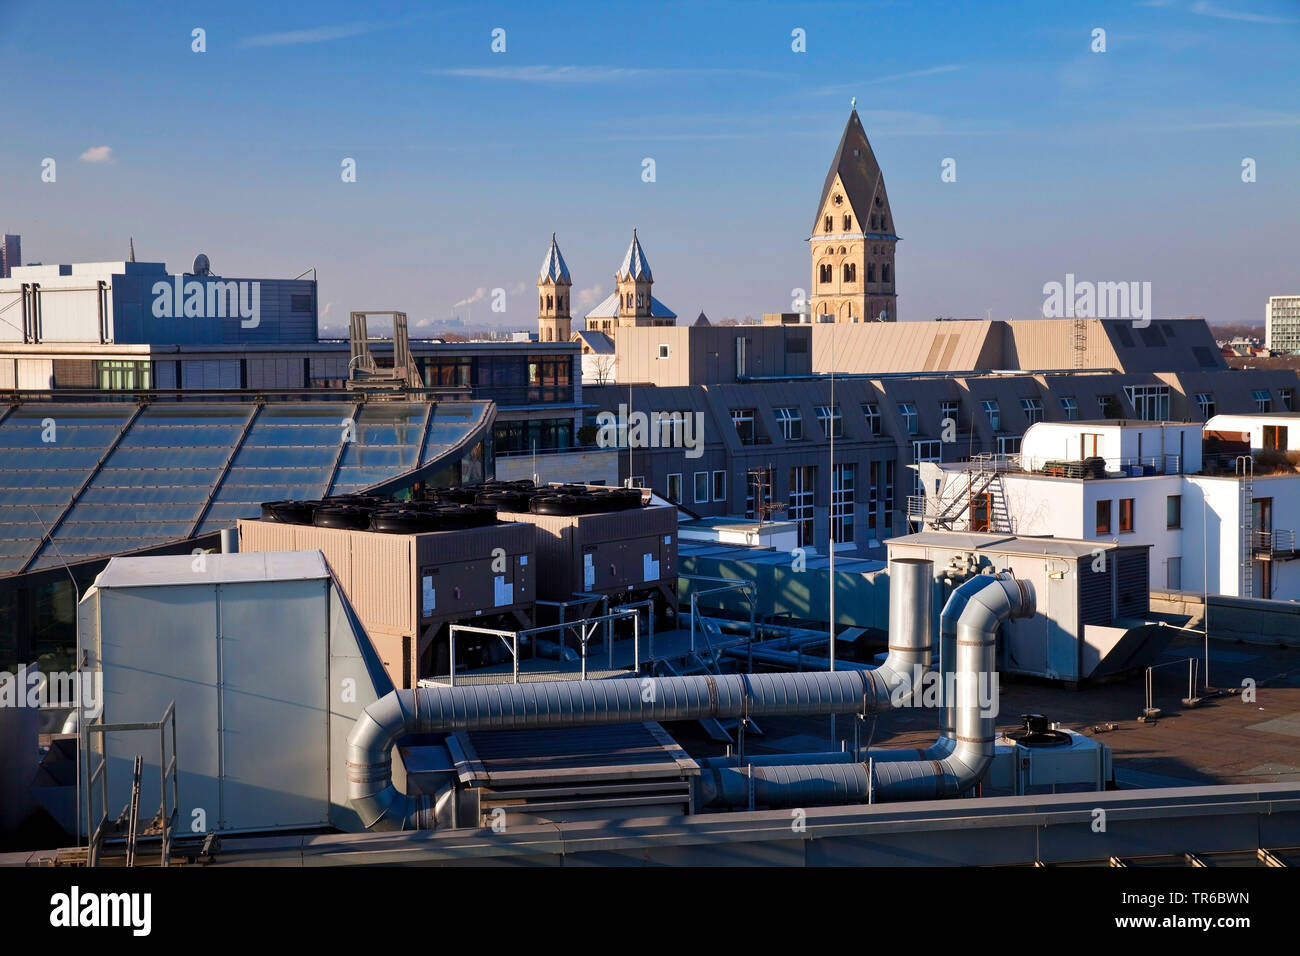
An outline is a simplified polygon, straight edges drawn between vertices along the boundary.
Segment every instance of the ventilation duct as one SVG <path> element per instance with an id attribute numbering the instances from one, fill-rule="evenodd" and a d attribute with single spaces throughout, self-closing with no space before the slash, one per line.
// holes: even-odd
<path id="1" fill-rule="evenodd" d="M 1036 600 L 1031 586 L 1005 573 L 974 578 L 953 593 L 941 617 L 941 639 L 947 639 L 953 651 L 940 654 L 944 661 L 953 661 L 955 701 L 944 701 L 941 735 L 934 745 L 925 749 L 871 751 L 872 763 L 836 763 L 708 769 L 699 786 L 706 806 L 748 806 L 752 786 L 753 804 L 776 808 L 870 801 L 917 800 L 954 796 L 967 791 L 985 776 L 994 754 L 997 685 L 993 684 L 996 632 L 1003 619 L 1033 616 Z M 891 624 L 894 597 L 891 587 Z"/>
<path id="2" fill-rule="evenodd" d="M 368 830 L 429 829 L 437 825 L 432 796 L 398 792 L 391 779 L 391 751 L 398 737 L 412 733 L 576 727 L 619 723 L 775 716 L 875 713 L 910 700 L 931 660 L 930 636 L 932 564 L 927 560 L 910 559 L 891 562 L 891 649 L 884 664 L 872 671 L 761 674 L 549 682 L 395 690 L 367 708 L 348 739 L 347 764 L 350 801 Z M 878 792 L 897 800 L 914 791 L 938 797 L 964 781 L 967 788 L 983 774 L 993 750 L 992 717 L 983 733 L 975 682 L 969 689 L 959 680 L 955 745 L 951 755 L 939 761 L 901 761 L 876 770 Z M 994 633 L 1002 618 L 1033 614 L 1033 591 L 1008 577 L 1000 576 L 970 599 L 956 626 L 957 668 L 960 676 L 992 673 Z M 864 764 L 752 768 L 757 801 L 777 807 L 796 797 L 806 804 L 865 800 L 869 784 Z M 748 774 L 714 769 L 701 780 L 702 795 L 710 802 L 731 802 L 737 776 L 749 790 Z"/>

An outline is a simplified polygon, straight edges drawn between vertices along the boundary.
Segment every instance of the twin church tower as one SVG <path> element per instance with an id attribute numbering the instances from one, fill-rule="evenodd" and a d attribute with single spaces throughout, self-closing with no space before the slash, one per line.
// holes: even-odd
<path id="1" fill-rule="evenodd" d="M 855 108 L 852 110 L 823 185 L 817 213 L 809 239 L 812 270 L 808 309 L 814 321 L 852 322 L 897 321 L 894 258 L 898 240 L 882 174 Z M 651 294 L 653 276 L 636 231 L 615 277 L 615 291 L 585 316 L 585 329 L 613 335 L 618 327 L 675 325 L 676 315 Z M 554 235 L 537 278 L 539 298 L 539 342 L 568 341 L 571 337 L 571 277 Z"/>

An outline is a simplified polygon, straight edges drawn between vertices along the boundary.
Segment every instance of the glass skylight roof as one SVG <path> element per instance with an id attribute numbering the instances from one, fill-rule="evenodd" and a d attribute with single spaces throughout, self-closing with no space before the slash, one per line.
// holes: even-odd
<path id="1" fill-rule="evenodd" d="M 258 516 L 261 502 L 359 491 L 431 464 L 486 427 L 488 403 L 284 402 L 189 401 L 140 405 L 123 401 L 86 404 L 39 402 L 0 410 L 0 576 L 183 540 L 233 526 L 237 518 Z"/>

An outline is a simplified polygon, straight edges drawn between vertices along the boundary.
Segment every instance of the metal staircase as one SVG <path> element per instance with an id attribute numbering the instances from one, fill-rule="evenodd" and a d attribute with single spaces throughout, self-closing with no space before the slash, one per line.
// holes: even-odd
<path id="1" fill-rule="evenodd" d="M 1013 533 L 1013 523 L 1007 507 L 1002 474 L 1006 469 L 1006 457 L 982 453 L 971 458 L 971 467 L 938 496 L 924 496 L 922 517 L 925 528 L 954 531 L 980 530 L 1001 533 Z M 986 526 L 972 519 L 977 500 L 983 496 L 987 504 Z"/>

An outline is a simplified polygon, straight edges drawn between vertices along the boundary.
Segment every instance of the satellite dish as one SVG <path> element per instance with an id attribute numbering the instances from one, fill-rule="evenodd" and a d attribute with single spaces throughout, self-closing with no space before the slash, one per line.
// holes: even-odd
<path id="1" fill-rule="evenodd" d="M 198 276 L 207 276 L 211 274 L 211 268 L 209 259 L 205 254 L 201 253 L 194 259 L 192 274 Z"/>

